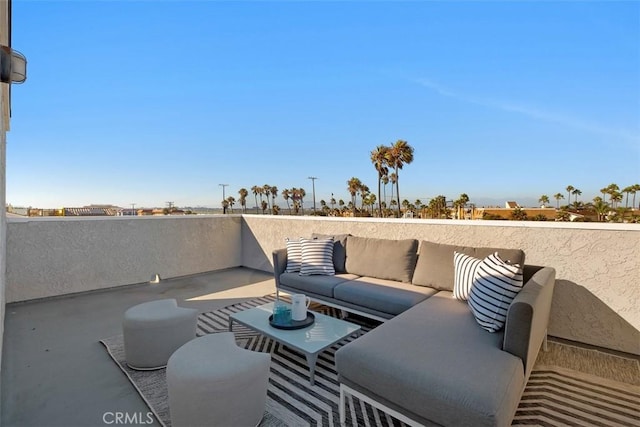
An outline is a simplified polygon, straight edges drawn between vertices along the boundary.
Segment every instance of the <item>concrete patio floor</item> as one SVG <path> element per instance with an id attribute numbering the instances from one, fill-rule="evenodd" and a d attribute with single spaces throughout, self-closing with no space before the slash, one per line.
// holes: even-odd
<path id="1" fill-rule="evenodd" d="M 146 418 L 149 409 L 127 378 L 109 356 L 99 340 L 121 334 L 121 323 L 124 312 L 131 306 L 156 299 L 175 298 L 180 306 L 195 307 L 201 312 L 211 311 L 252 298 L 275 293 L 275 285 L 272 274 L 241 267 L 162 281 L 157 284 L 144 283 L 98 291 L 21 303 L 7 304 L 6 309 L 2 369 L 1 399 L 2 409 L 0 420 L 1 426 L 56 426 L 75 427 L 123 425 L 115 422 L 115 412 L 138 417 L 136 425 L 158 426 L 157 421 Z M 640 357 L 601 349 L 585 357 L 578 348 L 564 355 L 555 351 L 539 355 L 540 362 L 582 371 L 597 376 L 640 385 Z"/>
<path id="2" fill-rule="evenodd" d="M 113 413 L 140 414 L 141 424 L 157 426 L 157 422 L 147 423 L 148 408 L 126 377 L 109 356 L 98 340 L 120 334 L 122 317 L 128 307 L 154 299 L 175 298 L 179 305 L 197 308 L 202 312 L 210 311 L 251 298 L 276 292 L 272 274 L 246 268 L 230 269 L 162 281 L 158 284 L 145 283 L 101 291 L 7 305 L 3 348 L 1 397 L 2 401 L 1 426 L 54 426 L 77 427 L 115 425 Z"/>

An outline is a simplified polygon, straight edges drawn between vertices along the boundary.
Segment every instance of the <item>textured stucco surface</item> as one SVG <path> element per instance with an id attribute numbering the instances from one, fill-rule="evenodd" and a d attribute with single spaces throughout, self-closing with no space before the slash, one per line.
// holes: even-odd
<path id="1" fill-rule="evenodd" d="M 272 272 L 272 250 L 283 247 L 285 237 L 309 236 L 313 232 L 336 234 L 349 233 L 360 236 L 394 239 L 414 238 L 449 244 L 519 248 L 525 251 L 527 264 L 553 266 L 558 273 L 551 315 L 549 333 L 554 336 L 640 355 L 640 229 L 637 225 L 546 223 L 500 221 L 396 220 L 245 215 L 226 216 L 59 219 L 9 220 L 7 234 L 7 271 L 6 294 L 7 302 L 12 302 L 145 282 L 155 273 L 164 278 L 175 277 L 239 266 Z"/>
<path id="2" fill-rule="evenodd" d="M 153 274 L 159 274 L 163 279 L 234 267 L 241 265 L 240 229 L 242 218 L 238 216 L 187 216 L 183 217 L 76 218 L 9 219 L 7 233 L 7 302 L 12 302 L 145 282 L 150 280 Z"/>
<path id="3" fill-rule="evenodd" d="M 360 236 L 395 239 L 414 238 L 449 244 L 519 248 L 525 251 L 527 264 L 549 266 L 556 268 L 557 280 L 550 322 L 549 333 L 554 336 L 640 355 L 640 226 L 631 224 L 518 223 L 505 221 L 393 220 L 368 219 L 265 217 L 257 215 L 245 215 L 242 226 L 243 266 L 266 270 L 270 268 L 272 249 L 284 247 L 284 237 L 309 236 L 312 232 L 329 233 L 349 233 Z"/>

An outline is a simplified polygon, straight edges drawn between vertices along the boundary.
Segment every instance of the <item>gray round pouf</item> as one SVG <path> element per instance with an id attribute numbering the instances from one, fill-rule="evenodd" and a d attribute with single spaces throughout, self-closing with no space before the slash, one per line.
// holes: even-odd
<path id="1" fill-rule="evenodd" d="M 175 299 L 164 299 L 140 304 L 130 308 L 124 313 L 123 328 L 125 355 L 128 366 L 133 369 L 142 370 L 147 370 L 163 368 L 174 351 L 187 342 L 195 338 L 197 325 L 198 309 L 178 307 Z"/>
<path id="2" fill-rule="evenodd" d="M 168 361 L 166 374 L 172 427 L 219 426 L 255 426 L 259 424 L 265 411 L 270 364 L 270 355 L 266 353 L 256 352 L 240 348 L 236 344 L 233 332 L 226 332 L 207 335 L 188 342 L 174 353 Z"/>

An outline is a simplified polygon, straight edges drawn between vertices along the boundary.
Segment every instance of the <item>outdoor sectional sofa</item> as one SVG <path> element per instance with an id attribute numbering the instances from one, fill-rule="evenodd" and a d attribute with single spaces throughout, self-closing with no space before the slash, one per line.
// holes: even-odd
<path id="1" fill-rule="evenodd" d="M 333 258 L 334 275 L 302 275 L 297 272 L 287 272 L 287 248 L 273 251 L 274 270 L 277 292 L 305 293 L 312 299 L 343 310 L 384 321 L 381 325 L 339 349 L 334 355 L 341 393 L 340 412 L 343 423 L 345 399 L 349 393 L 412 425 L 481 426 L 503 426 L 510 425 L 538 353 L 545 340 L 555 278 L 554 268 L 524 265 L 524 251 L 511 249 L 462 247 L 415 240 L 392 240 L 336 235 L 334 239 Z M 467 301 L 453 298 L 454 280 L 462 280 L 463 271 L 454 271 L 454 252 L 485 260 L 496 252 L 501 259 L 522 266 L 522 287 L 508 307 L 504 327 L 493 333 L 481 327 Z M 321 239 L 327 236 L 312 235 Z"/>

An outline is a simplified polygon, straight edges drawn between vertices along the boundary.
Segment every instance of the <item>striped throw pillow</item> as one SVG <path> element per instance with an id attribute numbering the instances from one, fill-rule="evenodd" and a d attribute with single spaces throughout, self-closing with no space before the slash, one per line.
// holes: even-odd
<path id="1" fill-rule="evenodd" d="M 335 271 L 333 261 L 333 254 L 334 242 L 333 238 L 317 239 L 307 239 L 301 238 L 302 254 L 302 261 L 300 271 L 300 275 L 306 276 L 309 275 L 335 275 Z"/>
<path id="2" fill-rule="evenodd" d="M 512 302 L 523 286 L 523 272 L 522 267 L 516 264 L 509 264 L 502 260 L 496 252 L 483 260 L 477 268 L 468 301 L 469 306 L 478 324 L 484 329 L 490 332 L 496 332 L 504 327 L 508 309 Z"/>
<path id="3" fill-rule="evenodd" d="M 477 268 L 482 262 L 482 260 L 473 257 L 459 252 L 454 252 L 454 281 L 453 298 L 464 301 L 468 300 Z"/>
<path id="4" fill-rule="evenodd" d="M 300 239 L 292 239 L 286 238 L 287 260 L 287 266 L 285 272 L 289 273 L 300 272 L 302 259 L 302 247 Z"/>

